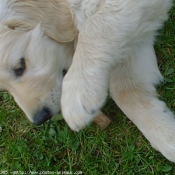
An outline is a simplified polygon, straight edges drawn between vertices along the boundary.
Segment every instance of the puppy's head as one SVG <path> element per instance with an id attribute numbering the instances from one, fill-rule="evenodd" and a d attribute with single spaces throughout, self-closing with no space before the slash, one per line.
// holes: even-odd
<path id="1" fill-rule="evenodd" d="M 0 29 L 0 88 L 9 91 L 12 95 L 17 103 L 25 113 L 29 119 L 31 121 L 36 124 L 42 124 L 60 111 L 60 103 L 62 82 L 65 72 L 70 66 L 73 54 L 73 44 L 69 41 L 72 41 L 76 35 L 76 30 L 73 24 L 73 19 L 68 5 L 62 0 L 54 0 L 48 1 L 44 0 L 36 1 L 33 0 L 25 1 L 18 0 L 20 1 L 14 1 L 8 8 L 13 7 L 13 15 L 8 17 L 1 22 Z"/>

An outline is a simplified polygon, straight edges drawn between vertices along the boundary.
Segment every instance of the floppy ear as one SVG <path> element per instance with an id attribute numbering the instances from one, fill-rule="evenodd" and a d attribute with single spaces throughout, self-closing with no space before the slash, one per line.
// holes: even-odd
<path id="1" fill-rule="evenodd" d="M 58 42 L 69 42 L 73 40 L 74 40 L 77 35 L 78 32 L 75 26 L 74 17 L 70 6 L 67 0 L 43 0 L 39 1 L 30 0 L 22 2 L 14 2 L 19 4 L 17 5 L 15 4 L 14 8 L 15 14 L 12 18 L 8 20 L 3 22 L 7 27 L 14 30 L 17 28 L 21 28 L 26 30 L 30 30 L 33 29 L 40 23 L 42 28 L 44 31 L 44 33 L 50 37 Z"/>
<path id="2" fill-rule="evenodd" d="M 67 1 L 68 0 L 56 0 L 54 4 L 58 4 L 52 9 L 51 8 L 52 12 L 54 9 L 54 13 L 49 14 L 51 15 L 48 20 L 46 19 L 43 23 L 41 22 L 43 28 L 47 35 L 59 42 L 69 42 L 74 40 L 78 32 L 77 28 L 75 26 L 74 16 L 72 12 L 71 8 Z"/>

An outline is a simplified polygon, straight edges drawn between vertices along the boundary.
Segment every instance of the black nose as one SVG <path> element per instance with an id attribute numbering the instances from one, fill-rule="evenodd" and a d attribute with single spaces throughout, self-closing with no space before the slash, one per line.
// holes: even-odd
<path id="1" fill-rule="evenodd" d="M 49 108 L 45 107 L 43 109 L 35 114 L 33 123 L 37 125 L 41 125 L 42 124 L 48 120 L 52 118 L 53 115 L 52 114 Z"/>

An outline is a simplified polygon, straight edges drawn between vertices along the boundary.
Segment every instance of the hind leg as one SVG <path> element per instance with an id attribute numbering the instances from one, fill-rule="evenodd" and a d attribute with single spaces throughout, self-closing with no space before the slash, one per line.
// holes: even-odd
<path id="1" fill-rule="evenodd" d="M 156 90 L 154 86 L 159 83 L 162 78 L 159 71 L 157 67 L 156 59 L 152 45 L 148 44 L 144 44 L 139 46 L 137 51 L 124 62 L 120 63 L 113 71 L 111 74 L 110 83 L 110 92 L 112 97 L 116 103 L 131 121 L 135 124 L 148 140 L 154 148 L 161 152 L 165 157 L 171 161 L 175 162 L 175 121 L 173 113 L 167 107 L 165 103 L 159 100 Z"/>

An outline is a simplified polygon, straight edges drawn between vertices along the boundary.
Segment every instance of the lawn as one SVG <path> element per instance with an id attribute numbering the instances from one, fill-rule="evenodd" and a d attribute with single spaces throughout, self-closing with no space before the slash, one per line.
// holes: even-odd
<path id="1" fill-rule="evenodd" d="M 103 175 L 111 175 L 115 174 L 124 175 L 149 175 L 154 174 L 159 175 L 163 174 L 171 175 L 175 175 L 175 165 L 167 160 L 158 152 L 153 149 L 141 133 L 131 121 L 127 119 L 125 115 L 120 110 L 110 98 L 108 98 L 104 107 L 103 111 L 113 120 L 108 129 L 102 130 L 93 123 L 85 129 L 77 133 L 71 131 L 63 120 L 51 121 L 41 126 L 37 127 L 30 123 L 26 118 L 22 111 L 15 104 L 12 97 L 6 92 L 1 92 L 0 95 L 0 174 L 6 173 L 9 174 L 55 174 L 57 173 L 68 174 Z M 155 47 L 160 69 L 165 78 L 164 83 L 157 88 L 162 98 L 173 111 L 175 111 L 175 8 L 173 8 L 170 13 L 170 18 L 157 38 Z"/>

